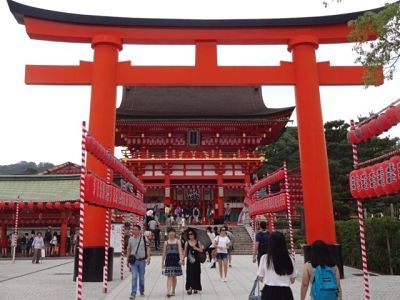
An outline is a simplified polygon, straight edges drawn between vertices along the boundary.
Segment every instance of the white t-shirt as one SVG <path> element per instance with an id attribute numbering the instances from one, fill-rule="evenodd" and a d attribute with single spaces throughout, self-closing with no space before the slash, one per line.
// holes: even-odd
<path id="1" fill-rule="evenodd" d="M 289 279 L 297 277 L 296 276 L 296 271 L 294 267 L 294 263 L 292 258 L 293 269 L 293 273 L 290 275 L 283 275 L 281 276 L 277 274 L 273 268 L 274 267 L 267 268 L 267 254 L 266 254 L 261 257 L 260 261 L 259 268 L 257 275 L 261 277 L 263 277 L 263 282 L 265 285 L 272 286 L 278 286 L 289 287 L 291 283 Z"/>
<path id="2" fill-rule="evenodd" d="M 228 253 L 228 244 L 230 243 L 230 239 L 226 236 L 225 237 L 219 236 L 218 235 L 215 239 L 215 244 L 217 248 L 217 253 Z"/>

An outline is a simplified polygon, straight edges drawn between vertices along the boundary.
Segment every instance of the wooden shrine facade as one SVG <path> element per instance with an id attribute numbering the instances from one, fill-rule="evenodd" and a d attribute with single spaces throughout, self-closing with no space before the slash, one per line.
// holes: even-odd
<path id="1" fill-rule="evenodd" d="M 162 208 L 166 205 L 186 207 L 196 206 L 200 208 L 204 220 L 208 206 L 215 207 L 217 217 L 223 216 L 227 201 L 235 212 L 243 207 L 245 185 L 250 183 L 251 174 L 265 162 L 264 154 L 256 150 L 258 146 L 270 144 L 281 134 L 294 108 L 271 109 L 266 107 L 263 100 L 261 88 L 257 86 L 243 87 L 230 86 L 226 87 L 144 87 L 130 86 L 124 88 L 122 103 L 117 112 L 116 145 L 126 147 L 124 161 L 134 173 L 142 179 L 149 189 L 145 199 L 149 208 L 158 203 Z"/>

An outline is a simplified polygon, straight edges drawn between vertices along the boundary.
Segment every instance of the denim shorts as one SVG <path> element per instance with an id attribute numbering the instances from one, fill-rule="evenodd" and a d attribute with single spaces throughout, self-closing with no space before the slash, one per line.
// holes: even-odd
<path id="1" fill-rule="evenodd" d="M 228 254 L 226 253 L 217 253 L 217 261 L 226 260 L 228 256 Z"/>

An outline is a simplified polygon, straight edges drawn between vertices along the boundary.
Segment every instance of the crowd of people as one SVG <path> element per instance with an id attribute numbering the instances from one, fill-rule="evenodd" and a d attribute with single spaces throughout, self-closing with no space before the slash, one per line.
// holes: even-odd
<path id="1" fill-rule="evenodd" d="M 132 273 L 132 285 L 130 299 L 135 299 L 138 289 L 138 281 L 140 294 L 144 295 L 145 290 L 144 277 L 146 265 L 150 263 L 150 244 L 154 239 L 154 244 L 162 248 L 161 273 L 167 277 L 166 298 L 174 297 L 178 279 L 186 271 L 184 287 L 188 295 L 197 294 L 202 291 L 201 275 L 202 263 L 209 262 L 208 267 L 217 269 L 221 282 L 227 282 L 232 260 L 232 252 L 234 248 L 234 236 L 232 230 L 226 225 L 220 226 L 208 226 L 206 234 L 211 242 L 204 246 L 198 235 L 203 230 L 191 227 L 178 230 L 169 226 L 162 244 L 159 238 L 152 238 L 156 235 L 160 236 L 159 222 L 153 219 L 147 223 L 147 230 L 142 235 L 140 226 L 136 225 L 133 232 L 133 236 L 129 239 L 128 253 L 129 257 L 127 264 Z M 294 260 L 287 248 L 285 237 L 280 231 L 268 232 L 266 222 L 260 222 L 260 231 L 256 234 L 255 245 L 252 259 L 253 263 L 258 263 L 257 279 L 263 286 L 261 293 L 261 299 L 294 300 L 291 286 L 295 281 L 297 275 Z M 339 270 L 327 245 L 322 241 L 315 241 L 311 246 L 310 261 L 305 264 L 303 269 L 300 300 L 306 300 L 308 288 L 312 300 L 342 299 Z"/>
<path id="2" fill-rule="evenodd" d="M 128 242 L 127 256 L 128 254 L 127 266 L 130 270 L 132 274 L 132 282 L 130 299 L 135 299 L 137 294 L 144 295 L 145 289 L 144 277 L 146 265 L 150 264 L 151 258 L 151 250 L 150 246 L 153 241 L 155 249 L 162 248 L 162 253 L 161 268 L 162 272 L 167 278 L 166 296 L 169 298 L 174 296 L 178 278 L 183 275 L 183 272 L 186 267 L 186 277 L 185 288 L 188 295 L 196 294 L 202 291 L 201 276 L 201 264 L 207 262 L 209 268 L 216 268 L 217 264 L 221 282 L 228 282 L 228 270 L 232 265 L 232 252 L 234 248 L 234 236 L 232 231 L 226 224 L 220 227 L 214 226 L 214 228 L 208 226 L 206 235 L 209 237 L 210 245 L 203 245 L 198 236 L 198 231 L 192 228 L 180 228 L 178 232 L 174 227 L 167 227 L 166 234 L 161 244 L 161 232 L 159 222 L 149 214 L 145 229 L 142 235 L 140 225 L 134 225 L 131 236 Z"/>
<path id="3" fill-rule="evenodd" d="M 194 204 L 182 207 L 178 204 L 174 209 L 170 205 L 166 205 L 164 209 L 164 214 L 165 222 L 167 226 L 172 226 L 176 225 L 183 228 L 187 227 L 189 225 L 196 225 L 202 223 L 202 220 L 204 220 L 209 224 L 214 224 L 216 220 L 215 219 L 215 210 L 212 205 L 208 205 L 205 211 L 205 213 L 203 216 L 199 207 Z M 231 208 L 229 204 L 226 204 L 223 220 L 218 220 L 218 222 L 222 223 L 231 221 Z M 151 211 L 151 212 L 156 220 L 159 221 L 161 214 L 159 207 L 156 205 Z"/>
<path id="4" fill-rule="evenodd" d="M 61 236 L 57 231 L 53 231 L 52 227 L 48 227 L 44 234 L 41 231 L 31 230 L 30 233 L 26 232 L 16 236 L 12 234 L 0 237 L 1 255 L 3 257 L 11 256 L 14 248 L 18 254 L 19 252 L 22 257 L 35 257 L 35 252 L 36 249 L 43 249 L 40 253 L 36 253 L 40 257 L 36 260 L 39 261 L 42 256 L 51 257 L 55 257 L 60 255 L 60 248 Z M 78 233 L 76 232 L 66 237 L 66 254 L 74 256 L 78 238 Z"/>

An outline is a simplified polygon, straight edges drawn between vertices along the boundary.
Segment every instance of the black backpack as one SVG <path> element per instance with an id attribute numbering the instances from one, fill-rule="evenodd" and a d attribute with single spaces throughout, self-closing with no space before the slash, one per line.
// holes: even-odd
<path id="1" fill-rule="evenodd" d="M 261 232 L 259 233 L 260 237 L 258 248 L 258 253 L 259 255 L 263 255 L 267 253 L 268 245 L 269 233 L 268 231 L 266 232 Z"/>

